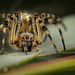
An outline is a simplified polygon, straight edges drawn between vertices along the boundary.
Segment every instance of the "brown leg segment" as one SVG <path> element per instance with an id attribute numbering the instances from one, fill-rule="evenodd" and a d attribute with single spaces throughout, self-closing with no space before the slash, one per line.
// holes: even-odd
<path id="1" fill-rule="evenodd" d="M 56 24 L 57 27 L 61 36 L 63 47 L 65 51 L 66 49 L 65 44 L 62 32 L 60 28 L 59 24 Z"/>
<path id="2" fill-rule="evenodd" d="M 6 28 L 3 28 L 3 34 L 2 45 L 2 53 L 3 55 L 4 48 L 5 40 Z"/>
<path id="3" fill-rule="evenodd" d="M 57 53 L 58 53 L 58 50 L 50 34 L 48 30 L 45 31 L 48 36 L 50 39 Z"/>
<path id="4" fill-rule="evenodd" d="M 47 36 L 49 37 L 57 53 L 58 55 L 58 50 L 50 34 L 47 28 L 44 24 L 41 24 L 43 31 L 45 31 Z"/>
<path id="5" fill-rule="evenodd" d="M 12 14 L 0 14 L 0 18 L 9 18 L 11 15 Z"/>
<path id="6" fill-rule="evenodd" d="M 49 19 L 48 18 L 48 22 L 51 23 L 52 23 L 57 26 L 58 29 L 61 37 L 64 50 L 66 50 L 65 44 L 62 32 L 59 25 L 55 20 Z"/>
<path id="7" fill-rule="evenodd" d="M 4 25 L 2 23 L 0 26 L 0 30 L 3 29 Z"/>
<path id="8" fill-rule="evenodd" d="M 3 34 L 2 45 L 2 54 L 3 54 L 5 41 L 5 36 L 8 25 L 9 19 L 6 19 L 2 25 L 1 23 L 2 26 L 1 27 L 3 30 Z"/>
<path id="9" fill-rule="evenodd" d="M 37 44 L 34 40 L 33 43 L 33 45 L 38 53 L 39 50 L 37 46 Z"/>
<path id="10" fill-rule="evenodd" d="M 48 19 L 50 19 L 54 20 L 58 23 L 62 24 L 63 27 L 66 31 L 67 29 L 65 25 L 61 20 L 58 16 L 57 18 L 54 14 L 45 13 L 43 13 L 40 15 L 43 22 L 48 22 Z"/>

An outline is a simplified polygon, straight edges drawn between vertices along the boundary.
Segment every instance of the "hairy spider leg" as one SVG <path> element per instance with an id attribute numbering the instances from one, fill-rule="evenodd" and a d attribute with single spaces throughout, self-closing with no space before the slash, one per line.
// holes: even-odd
<path id="1" fill-rule="evenodd" d="M 0 25 L 0 30 L 3 29 L 3 34 L 2 47 L 2 53 L 3 55 L 5 41 L 5 36 L 7 28 L 8 28 L 9 32 L 9 36 L 11 36 L 11 37 L 8 39 L 12 41 L 9 42 L 14 41 L 15 38 L 15 36 L 13 40 L 12 38 L 14 37 L 11 35 L 15 34 L 13 33 L 14 31 L 14 27 L 13 27 L 12 26 L 16 25 L 14 24 L 15 16 L 11 15 L 13 16 L 8 17 L 10 18 L 5 19 L 4 23 Z M 10 31 L 11 27 L 10 29 L 11 26 L 12 28 L 12 32 Z M 9 23 L 10 23 L 10 24 L 9 25 Z"/>
<path id="2" fill-rule="evenodd" d="M 48 19 L 52 19 L 56 21 L 56 22 L 61 24 L 65 30 L 67 30 L 66 26 L 60 18 L 55 16 L 54 14 L 44 13 L 43 12 L 40 16 L 43 21 L 43 22 L 47 22 Z"/>
<path id="3" fill-rule="evenodd" d="M 60 18 L 55 17 L 55 15 L 52 15 L 43 13 L 41 16 L 43 16 L 40 18 L 44 18 L 42 20 L 43 22 L 47 22 L 51 24 L 51 23 L 57 26 L 58 29 L 61 37 L 64 50 L 66 50 L 65 44 L 62 32 L 60 28 L 58 23 L 61 23 L 59 22 L 63 23 L 61 22 Z M 44 40 L 45 41 L 47 36 L 46 35 Z"/>
<path id="4" fill-rule="evenodd" d="M 49 31 L 43 22 L 41 24 L 43 30 L 50 39 L 58 55 L 58 50 L 55 44 L 55 43 L 52 38 Z"/>
<path id="5" fill-rule="evenodd" d="M 52 23 L 56 25 L 59 31 L 61 38 L 64 50 L 66 50 L 65 44 L 62 32 L 59 25 L 56 21 L 52 19 L 48 19 L 48 22 L 51 24 Z"/>
<path id="6" fill-rule="evenodd" d="M 0 30 L 3 29 L 4 25 L 2 23 L 0 26 Z"/>
<path id="7" fill-rule="evenodd" d="M 61 36 L 62 41 L 64 50 L 66 50 L 65 44 L 62 32 L 60 27 L 59 24 L 56 24 L 58 29 Z"/>
<path id="8" fill-rule="evenodd" d="M 12 14 L 0 14 L 0 18 L 9 18 L 11 15 Z"/>
<path id="9" fill-rule="evenodd" d="M 4 48 L 5 40 L 6 28 L 4 26 L 3 30 L 3 34 L 2 45 L 2 55 L 4 52 Z"/>
<path id="10" fill-rule="evenodd" d="M 4 52 L 3 53 L 4 49 L 5 40 L 5 36 L 8 25 L 9 19 L 6 19 L 3 24 L 2 23 L 0 28 L 3 29 L 3 34 L 2 45 L 2 55 Z"/>
<path id="11" fill-rule="evenodd" d="M 37 46 L 37 44 L 34 40 L 33 43 L 33 45 L 38 53 L 39 50 Z"/>

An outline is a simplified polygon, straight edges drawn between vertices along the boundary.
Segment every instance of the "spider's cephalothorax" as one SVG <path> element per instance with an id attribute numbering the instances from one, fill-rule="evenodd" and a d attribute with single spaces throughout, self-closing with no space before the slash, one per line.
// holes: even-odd
<path id="1" fill-rule="evenodd" d="M 62 42 L 64 49 L 64 50 L 66 49 L 65 46 L 64 40 L 61 29 L 60 30 L 59 23 L 60 23 L 64 25 L 60 19 L 61 18 L 58 18 L 52 14 L 47 14 L 43 13 L 39 15 L 39 14 L 36 13 L 32 14 L 25 13 L 19 12 L 12 14 L 1 14 L 0 17 L 2 18 L 6 18 L 3 24 L 0 25 L 0 30 L 3 29 L 3 33 L 2 48 L 2 54 L 4 50 L 5 36 L 6 30 L 8 30 L 9 34 L 9 41 L 10 45 L 20 49 L 21 47 L 22 51 L 28 52 L 26 51 L 31 51 L 32 48 L 36 48 L 37 52 L 38 50 L 37 46 L 41 44 L 42 42 L 42 37 L 45 32 L 46 34 L 50 39 L 53 45 L 56 50 L 57 54 L 58 52 L 57 48 L 56 46 L 50 34 L 50 33 L 47 28 L 45 24 L 46 23 L 50 23 L 51 25 L 51 23 L 57 26 L 58 29 L 61 36 Z"/>

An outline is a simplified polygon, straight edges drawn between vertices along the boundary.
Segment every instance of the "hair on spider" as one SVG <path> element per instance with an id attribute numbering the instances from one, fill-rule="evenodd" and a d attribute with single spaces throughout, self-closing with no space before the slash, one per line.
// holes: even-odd
<path id="1" fill-rule="evenodd" d="M 53 40 L 47 27 L 46 28 L 46 23 L 48 23 L 56 25 L 59 31 L 61 38 L 64 50 L 66 50 L 65 44 L 63 36 L 61 29 L 59 25 L 59 23 L 63 24 L 63 23 L 60 18 L 55 16 L 55 15 L 47 13 L 38 14 L 38 13 L 31 14 L 23 12 L 15 12 L 17 13 L 9 14 L 0 14 L 0 18 L 5 18 L 5 20 L 0 26 L 0 30 L 3 29 L 3 33 L 2 48 L 2 53 L 3 55 L 5 40 L 5 35 L 8 29 L 9 38 L 9 42 L 11 46 L 19 49 L 23 49 L 21 50 L 25 52 L 32 51 L 32 48 L 35 48 L 36 51 L 39 51 L 38 46 L 38 45 L 42 44 L 42 37 L 45 32 L 47 36 L 48 36 L 52 43 L 57 53 L 58 53 L 58 50 L 56 46 L 54 41 Z"/>

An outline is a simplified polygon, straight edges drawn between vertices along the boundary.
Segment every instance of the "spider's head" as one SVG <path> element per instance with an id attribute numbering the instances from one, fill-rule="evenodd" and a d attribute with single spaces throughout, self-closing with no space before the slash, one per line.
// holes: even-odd
<path id="1" fill-rule="evenodd" d="M 21 48 L 22 46 L 22 51 L 25 51 L 26 49 L 27 47 L 28 51 L 31 51 L 32 44 L 34 37 L 32 33 L 21 33 L 20 35 L 19 44 Z M 25 50 L 24 49 L 25 47 Z"/>

